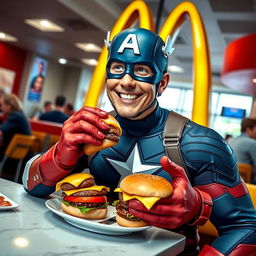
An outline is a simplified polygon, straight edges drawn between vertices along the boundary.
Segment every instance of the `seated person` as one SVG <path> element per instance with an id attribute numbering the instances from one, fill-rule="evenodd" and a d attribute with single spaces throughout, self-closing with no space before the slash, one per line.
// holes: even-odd
<path id="1" fill-rule="evenodd" d="M 71 103 L 67 103 L 64 108 L 64 113 L 69 116 L 73 115 L 75 111 L 74 110 L 73 104 Z"/>
<path id="2" fill-rule="evenodd" d="M 22 110 L 22 106 L 21 102 L 16 95 L 12 94 L 5 94 L 0 98 L 0 102 L 2 109 L 2 111 L 5 117 L 5 121 L 3 123 L 0 128 L 0 136 L 2 137 L 2 141 L 0 149 L 0 159 L 2 159 L 4 155 L 4 153 L 10 142 L 13 136 L 17 133 L 27 135 L 31 135 L 31 131 L 29 123 L 27 118 L 24 114 Z"/>
<path id="3" fill-rule="evenodd" d="M 53 103 L 50 101 L 45 101 L 43 108 L 43 110 L 41 109 L 37 111 L 36 112 L 32 118 L 32 120 L 36 120 L 34 121 L 38 120 L 40 115 L 42 115 L 42 114 L 53 110 Z"/>
<path id="4" fill-rule="evenodd" d="M 49 121 L 59 123 L 63 123 L 70 117 L 64 113 L 64 108 L 66 100 L 66 99 L 64 96 L 60 95 L 56 97 L 55 102 L 55 109 L 51 111 L 46 112 L 39 116 L 39 120 L 45 121 Z"/>
<path id="5" fill-rule="evenodd" d="M 252 179 L 253 183 L 256 183 L 256 119 L 247 118 L 243 118 L 241 124 L 241 133 L 240 135 L 229 140 L 229 144 L 233 150 L 237 160 L 237 162 L 251 165 L 252 167 Z"/>
<path id="6" fill-rule="evenodd" d="M 102 150 L 88 158 L 84 155 L 83 144 L 101 145 L 105 137 L 104 131 L 110 128 L 104 120 L 109 114 L 100 109 L 86 106 L 79 110 L 66 121 L 63 127 L 59 142 L 41 156 L 36 156 L 27 163 L 23 177 L 23 183 L 26 191 L 30 194 L 36 196 L 47 196 L 55 190 L 55 184 L 70 173 L 80 171 L 88 166 L 97 184 L 108 186 L 113 192 L 123 177 L 136 172 L 149 173 L 165 177 L 171 182 L 174 189 L 173 194 L 167 198 L 161 199 L 149 210 L 136 199 L 130 200 L 128 204 L 129 213 L 143 220 L 151 225 L 175 231 L 186 235 L 186 248 L 182 255 L 217 256 L 253 255 L 256 250 L 256 213 L 249 194 L 244 183 L 240 178 L 234 156 L 230 147 L 217 132 L 186 119 L 179 142 L 180 155 L 184 163 L 183 168 L 172 162 L 166 157 L 166 150 L 163 140 L 163 132 L 166 127 L 177 127 L 176 123 L 169 122 L 168 118 L 170 111 L 159 106 L 157 97 L 163 93 L 168 86 L 170 77 L 167 72 L 168 64 L 168 56 L 172 49 L 169 39 L 165 44 L 159 36 L 148 30 L 140 28 L 132 28 L 123 31 L 116 35 L 111 42 L 107 40 L 108 55 L 106 87 L 107 94 L 116 112 L 116 118 L 122 128 L 123 132 L 119 142 L 116 146 Z M 199 254 L 198 247 L 198 226 L 204 224 L 209 218 L 218 230 L 220 234 L 211 245 L 205 245 Z M 173 156 L 169 155 L 172 160 Z"/>

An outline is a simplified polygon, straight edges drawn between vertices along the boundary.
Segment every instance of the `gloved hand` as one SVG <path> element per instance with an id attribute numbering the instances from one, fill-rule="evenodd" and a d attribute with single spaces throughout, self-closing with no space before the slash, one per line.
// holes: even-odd
<path id="1" fill-rule="evenodd" d="M 83 145 L 86 144 L 101 145 L 103 140 L 105 136 L 102 130 L 107 130 L 110 126 L 101 120 L 108 118 L 108 113 L 98 108 L 87 107 L 83 107 L 69 118 L 64 124 L 60 138 L 56 148 L 55 159 L 58 165 L 62 166 L 62 168 L 67 169 L 71 167 L 77 162 L 78 158 L 84 154 Z"/>
<path id="2" fill-rule="evenodd" d="M 140 218 L 146 222 L 153 226 L 164 228 L 174 229 L 186 223 L 194 221 L 198 217 L 200 216 L 200 211 L 202 206 L 202 202 L 201 197 L 198 190 L 193 188 L 190 183 L 186 174 L 183 168 L 170 161 L 166 156 L 161 158 L 161 162 L 162 168 L 170 174 L 173 179 L 171 183 L 173 187 L 173 194 L 167 198 L 161 199 L 149 210 L 141 203 L 135 199 L 129 201 L 129 212 L 133 215 Z M 212 200 L 208 198 L 210 201 Z"/>
<path id="3" fill-rule="evenodd" d="M 105 135 L 101 130 L 106 130 L 110 127 L 101 119 L 105 119 L 108 117 L 108 113 L 97 108 L 87 107 L 83 107 L 69 118 L 64 124 L 59 142 L 52 147 L 45 153 L 32 162 L 29 168 L 29 177 L 27 183 L 27 187 L 30 191 L 39 184 L 42 184 L 50 187 L 55 186 L 56 182 L 68 175 L 75 163 L 77 162 L 78 158 L 84 154 L 83 148 L 84 144 L 89 143 L 95 145 L 101 145 Z"/>

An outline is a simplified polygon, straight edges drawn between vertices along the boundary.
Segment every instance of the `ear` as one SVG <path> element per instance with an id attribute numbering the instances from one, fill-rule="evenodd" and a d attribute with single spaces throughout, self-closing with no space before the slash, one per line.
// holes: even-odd
<path id="1" fill-rule="evenodd" d="M 160 80 L 160 83 L 158 89 L 158 94 L 160 95 L 164 92 L 168 85 L 170 80 L 170 74 L 166 73 L 163 75 L 161 82 Z"/>

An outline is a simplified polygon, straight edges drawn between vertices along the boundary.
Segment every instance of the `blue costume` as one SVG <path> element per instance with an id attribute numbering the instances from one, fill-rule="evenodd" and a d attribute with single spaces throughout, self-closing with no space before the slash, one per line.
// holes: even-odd
<path id="1" fill-rule="evenodd" d="M 238 172 L 235 158 L 231 149 L 222 137 L 211 129 L 199 125 L 189 120 L 183 131 L 180 141 L 181 154 L 192 186 L 197 189 L 206 192 L 211 196 L 213 203 L 210 219 L 219 231 L 219 236 L 211 246 L 206 246 L 199 255 L 227 255 L 231 256 L 242 255 L 255 255 L 256 247 L 256 213 L 245 185 L 241 179 Z M 152 113 L 140 120 L 134 120 L 122 117 L 117 113 L 116 117 L 123 130 L 119 143 L 115 146 L 98 152 L 90 159 L 89 168 L 97 184 L 108 186 L 113 191 L 118 185 L 121 178 L 132 173 L 143 172 L 160 175 L 171 181 L 172 177 L 161 167 L 160 162 L 161 157 L 166 155 L 163 143 L 163 132 L 169 111 L 157 106 Z M 161 39 L 153 33 L 147 30 L 134 28 L 126 30 L 115 37 L 112 42 L 107 41 L 107 46 L 110 52 L 107 68 L 107 79 L 120 79 L 126 74 L 130 75 L 133 79 L 158 86 L 162 76 L 167 69 L 167 54 L 170 49 L 167 41 L 165 49 Z M 56 172 L 63 172 L 50 180 L 45 180 L 38 167 L 43 165 L 43 159 L 36 164 L 35 158 L 27 166 L 24 179 L 24 185 L 29 194 L 40 196 L 46 195 L 54 191 L 54 185 L 60 177 L 69 174 L 61 171 L 60 167 L 56 168 Z M 149 77 L 137 77 L 133 70 L 136 63 L 142 63 L 149 66 L 154 71 L 154 75 Z M 114 60 L 125 64 L 125 71 L 121 74 L 112 74 L 109 67 Z M 157 102 L 157 93 L 150 107 Z M 36 178 L 35 174 L 39 175 L 38 181 L 31 181 Z M 180 231 L 189 227 L 185 224 Z M 47 157 L 47 163 L 49 166 L 50 157 Z M 83 166 L 88 166 L 86 160 Z M 146 47 L 141 47 L 140 43 Z"/>

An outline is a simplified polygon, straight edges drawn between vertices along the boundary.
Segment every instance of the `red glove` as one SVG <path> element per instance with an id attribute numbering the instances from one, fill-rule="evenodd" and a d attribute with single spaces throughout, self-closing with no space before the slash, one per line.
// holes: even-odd
<path id="1" fill-rule="evenodd" d="M 77 162 L 78 158 L 84 154 L 83 145 L 86 144 L 101 145 L 103 140 L 105 137 L 104 133 L 100 130 L 107 130 L 110 126 L 101 120 L 108 118 L 108 113 L 97 108 L 88 107 L 84 107 L 71 116 L 64 124 L 60 138 L 57 147 L 55 155 L 56 162 L 60 164 L 64 169 L 68 169 L 74 165 Z"/>
<path id="2" fill-rule="evenodd" d="M 71 116 L 64 124 L 59 142 L 52 147 L 44 154 L 35 160 L 31 165 L 29 171 L 28 186 L 29 191 L 39 184 L 43 184 L 47 186 L 54 186 L 59 180 L 68 175 L 75 163 L 77 162 L 78 158 L 84 154 L 83 145 L 87 143 L 95 145 L 101 145 L 102 141 L 105 137 L 104 133 L 99 130 L 107 130 L 110 126 L 101 120 L 108 117 L 108 113 L 97 108 L 84 107 Z"/>
<path id="3" fill-rule="evenodd" d="M 161 199 L 149 210 L 141 203 L 139 201 L 134 199 L 129 201 L 129 212 L 133 215 L 142 219 L 151 225 L 158 227 L 172 229 L 177 228 L 186 223 L 193 222 L 191 225 L 201 225 L 205 223 L 209 217 L 211 211 L 212 201 L 208 194 L 192 187 L 183 168 L 170 161 L 166 156 L 161 158 L 162 168 L 170 174 L 172 178 L 173 194 L 167 198 Z"/>

